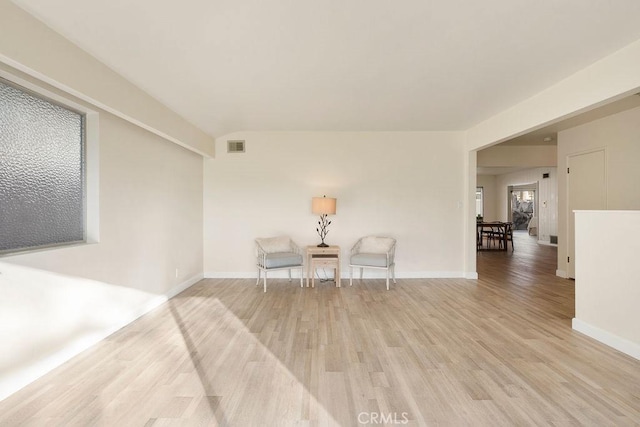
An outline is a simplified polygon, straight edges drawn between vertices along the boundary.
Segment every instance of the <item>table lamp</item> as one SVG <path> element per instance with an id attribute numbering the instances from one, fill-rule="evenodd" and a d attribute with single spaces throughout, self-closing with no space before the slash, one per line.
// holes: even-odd
<path id="1" fill-rule="evenodd" d="M 320 215 L 320 219 L 318 222 L 317 232 L 321 238 L 322 242 L 316 246 L 320 247 L 328 247 L 328 245 L 323 241 L 328 233 L 327 227 L 332 223 L 328 219 L 328 214 L 336 214 L 336 198 L 328 198 L 325 196 L 321 197 L 312 197 L 312 213 Z"/>

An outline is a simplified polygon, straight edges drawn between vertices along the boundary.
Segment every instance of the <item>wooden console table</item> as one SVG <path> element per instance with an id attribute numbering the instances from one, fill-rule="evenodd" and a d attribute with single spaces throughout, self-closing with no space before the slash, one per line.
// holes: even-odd
<path id="1" fill-rule="evenodd" d="M 340 251 L 340 247 L 336 245 L 332 245 L 327 247 L 309 246 L 306 247 L 306 257 L 307 271 L 306 286 L 309 287 L 309 277 L 311 277 L 311 286 L 314 287 L 315 273 L 317 268 L 331 268 L 335 270 L 335 279 L 336 287 L 341 287 L 340 272 L 341 258 Z"/>

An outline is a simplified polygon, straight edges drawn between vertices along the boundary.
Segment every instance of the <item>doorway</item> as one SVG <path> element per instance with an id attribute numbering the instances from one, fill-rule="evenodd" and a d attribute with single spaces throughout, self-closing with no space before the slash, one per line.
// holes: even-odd
<path id="1" fill-rule="evenodd" d="M 510 195 L 510 217 L 514 230 L 527 230 L 529 223 L 536 213 L 537 209 L 536 205 L 537 183 L 529 184 L 509 187 Z"/>

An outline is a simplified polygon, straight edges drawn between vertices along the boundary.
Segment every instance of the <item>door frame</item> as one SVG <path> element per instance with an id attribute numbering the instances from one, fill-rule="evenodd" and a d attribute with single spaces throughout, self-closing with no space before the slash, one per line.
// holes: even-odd
<path id="1" fill-rule="evenodd" d="M 565 266 L 566 278 L 573 278 L 570 273 L 570 265 L 573 265 L 573 276 L 575 276 L 575 226 L 573 230 L 570 228 L 571 222 L 571 212 L 569 200 L 570 200 L 570 179 L 568 169 L 569 171 L 570 158 L 598 152 L 603 152 L 604 158 L 604 189 L 605 187 L 604 201 L 605 209 L 608 209 L 608 151 L 606 146 L 603 146 L 575 152 L 567 154 L 565 161 L 565 172 L 567 176 L 566 183 L 566 191 L 565 193 L 567 198 L 566 203 L 566 235 L 567 241 L 565 247 L 565 259 L 568 259 L 570 255 L 570 248 L 569 244 L 570 237 L 573 237 L 574 259 L 566 261 Z"/>

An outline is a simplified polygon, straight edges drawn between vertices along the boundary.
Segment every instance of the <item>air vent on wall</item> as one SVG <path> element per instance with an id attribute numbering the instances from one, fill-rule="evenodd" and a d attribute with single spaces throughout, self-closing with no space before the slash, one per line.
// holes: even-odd
<path id="1" fill-rule="evenodd" d="M 243 140 L 228 140 L 227 143 L 227 152 L 230 153 L 244 153 L 245 151 L 245 141 Z"/>
<path id="2" fill-rule="evenodd" d="M 550 176 L 550 174 L 548 173 L 543 173 L 543 179 L 545 178 L 549 178 Z"/>

